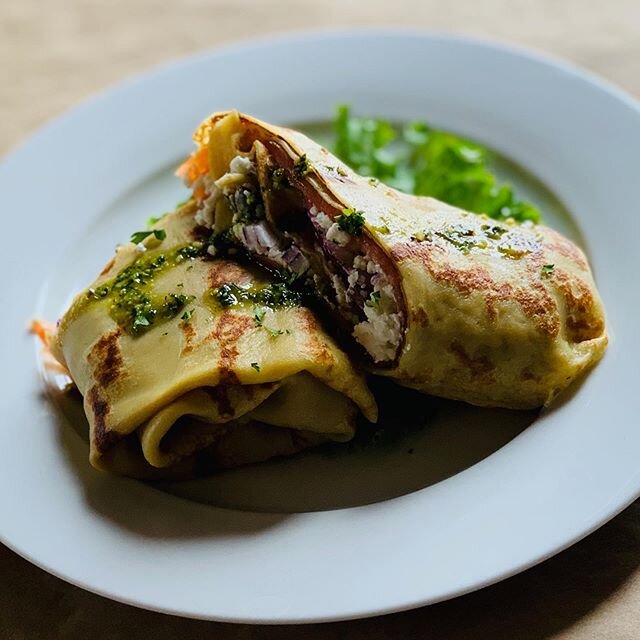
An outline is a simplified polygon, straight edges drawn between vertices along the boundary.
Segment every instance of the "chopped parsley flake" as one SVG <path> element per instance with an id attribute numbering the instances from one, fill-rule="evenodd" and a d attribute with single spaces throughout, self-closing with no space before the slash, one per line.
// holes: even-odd
<path id="1" fill-rule="evenodd" d="M 179 247 L 168 252 L 147 252 L 118 273 L 115 277 L 100 286 L 89 289 L 84 297 L 78 299 L 73 308 L 75 314 L 81 312 L 86 305 L 101 301 L 108 304 L 111 317 L 131 335 L 138 336 L 160 322 L 170 320 L 183 311 L 184 307 L 194 300 L 194 297 L 176 293 L 162 294 L 154 293 L 154 281 L 159 274 L 184 262 L 185 259 L 201 255 L 202 245 L 195 243 Z"/>
<path id="2" fill-rule="evenodd" d="M 503 234 L 507 233 L 508 229 L 506 229 L 497 225 L 485 225 L 487 224 L 481 226 L 481 228 L 484 233 L 484 235 L 491 239 L 497 240 L 500 239 Z"/>
<path id="3" fill-rule="evenodd" d="M 156 230 L 140 231 L 136 232 L 131 235 L 131 240 L 134 244 L 138 244 L 142 242 L 152 234 L 157 240 L 162 241 L 166 239 L 166 231 L 162 229 L 158 229 Z"/>
<path id="4" fill-rule="evenodd" d="M 163 299 L 154 298 L 140 293 L 136 298 L 140 301 L 131 305 L 129 314 L 131 318 L 131 323 L 128 328 L 134 336 L 139 335 L 148 329 L 155 323 L 156 319 L 170 319 L 174 317 L 190 302 L 194 299 L 193 296 L 186 296 L 178 294 L 171 294 L 165 295 Z M 122 304 L 123 310 L 126 314 L 127 304 Z"/>
<path id="5" fill-rule="evenodd" d="M 258 372 L 260 372 L 260 366 L 257 362 L 253 362 L 249 365 Z"/>
<path id="6" fill-rule="evenodd" d="M 458 227 L 452 227 L 452 228 L 436 231 L 435 235 L 447 241 L 463 253 L 467 253 L 474 248 L 486 248 L 487 244 L 485 239 L 477 237 L 473 229 Z"/>
<path id="7" fill-rule="evenodd" d="M 264 329 L 269 333 L 270 337 L 274 338 L 284 334 L 286 332 L 281 329 L 275 329 L 268 327 L 264 325 L 264 320 L 268 309 L 262 308 L 257 308 L 254 312 L 254 319 L 256 327 L 259 327 Z"/>
<path id="8" fill-rule="evenodd" d="M 271 173 L 271 185 L 274 190 L 278 190 L 290 187 L 291 185 L 285 171 L 282 167 L 279 167 L 274 169 Z"/>
<path id="9" fill-rule="evenodd" d="M 256 327 L 261 327 L 263 326 L 263 322 L 266 314 L 266 309 L 262 308 L 263 309 L 257 309 L 254 313 L 254 318 Z"/>
<path id="10" fill-rule="evenodd" d="M 554 264 L 546 264 L 542 266 L 541 270 L 541 274 L 544 276 L 548 276 L 552 274 L 554 272 L 555 266 Z"/>
<path id="11" fill-rule="evenodd" d="M 335 220 L 340 230 L 344 231 L 354 236 L 359 236 L 365 223 L 364 213 L 355 209 L 343 209 L 342 214 L 336 217 Z"/>
<path id="12" fill-rule="evenodd" d="M 276 282 L 264 285 L 255 285 L 251 287 L 245 287 L 230 283 L 210 290 L 211 297 L 222 307 L 240 306 L 249 304 L 262 305 L 273 308 L 299 306 L 301 302 L 301 293 L 290 288 L 285 282 Z"/>
<path id="13" fill-rule="evenodd" d="M 196 309 L 192 309 L 185 311 L 181 317 L 182 321 L 186 322 L 190 321 L 191 318 L 195 310 Z"/>
<path id="14" fill-rule="evenodd" d="M 305 153 L 295 162 L 293 168 L 293 172 L 297 178 L 302 178 L 308 174 L 310 170 L 310 164 Z"/>

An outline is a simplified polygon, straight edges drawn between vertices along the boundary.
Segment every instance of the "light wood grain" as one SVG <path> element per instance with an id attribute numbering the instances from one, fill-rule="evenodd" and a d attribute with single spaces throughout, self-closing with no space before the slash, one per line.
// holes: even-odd
<path id="1" fill-rule="evenodd" d="M 640 0 L 534 0 L 422 0 L 337 0 L 252 2 L 248 0 L 182 0 L 178 2 L 143 0 L 113 0 L 106 2 L 83 0 L 4 0 L 0 5 L 0 153 L 5 152 L 42 123 L 100 89 L 159 63 L 235 40 L 294 29 L 342 26 L 409 26 L 474 34 L 537 48 L 570 59 L 640 96 Z M 503 583 L 460 599 L 419 610 L 371 620 L 302 627 L 249 627 L 191 621 L 143 611 L 114 603 L 71 586 L 32 566 L 0 545 L 0 638 L 13 640 L 60 639 L 160 640 L 214 638 L 223 640 L 348 638 L 352 639 L 523 640 L 562 639 L 637 640 L 640 636 L 640 504 L 636 503 L 604 528 L 566 552 L 536 568 Z"/>

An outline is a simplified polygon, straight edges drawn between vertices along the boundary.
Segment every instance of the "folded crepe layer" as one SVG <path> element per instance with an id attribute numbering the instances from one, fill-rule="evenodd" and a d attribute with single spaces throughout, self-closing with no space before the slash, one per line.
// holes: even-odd
<path id="1" fill-rule="evenodd" d="M 479 405 L 526 409 L 545 405 L 604 355 L 607 339 L 603 306 L 585 254 L 571 241 L 546 226 L 494 220 L 452 207 L 434 199 L 403 194 L 373 179 L 359 176 L 326 149 L 295 130 L 274 126 L 236 112 L 220 112 L 209 117 L 194 134 L 198 149 L 177 172 L 193 189 L 197 204 L 196 221 L 248 254 L 268 268 L 287 269 L 312 285 L 372 370 L 420 391 Z M 247 210 L 246 197 L 258 189 L 262 208 Z"/>
<path id="2" fill-rule="evenodd" d="M 84 408 L 90 424 L 90 460 L 94 466 L 130 475 L 153 477 L 190 474 L 204 467 L 226 467 L 292 453 L 326 440 L 349 440 L 360 412 L 374 422 L 378 411 L 364 379 L 319 324 L 312 312 L 298 303 L 266 306 L 251 303 L 226 309 L 214 295 L 225 284 L 246 292 L 267 290 L 274 283 L 262 271 L 206 255 L 195 229 L 193 205 L 188 204 L 157 223 L 156 232 L 144 240 L 145 250 L 131 243 L 122 245 L 94 283 L 78 296 L 60 321 L 51 348 L 58 360 L 65 365 L 84 399 Z M 133 305 L 127 287 L 134 291 Z"/>

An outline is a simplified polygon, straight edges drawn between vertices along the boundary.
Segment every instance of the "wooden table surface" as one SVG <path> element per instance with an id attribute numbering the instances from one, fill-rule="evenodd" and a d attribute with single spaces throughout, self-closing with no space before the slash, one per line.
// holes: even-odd
<path id="1" fill-rule="evenodd" d="M 570 59 L 640 96 L 640 0 L 511 0 L 363 0 L 268 1 L 234 0 L 182 0 L 176 2 L 145 0 L 113 0 L 104 3 L 87 0 L 4 0 L 0 5 L 0 153 L 4 153 L 41 124 L 101 88 L 167 60 L 239 39 L 294 29 L 339 26 L 410 26 L 480 35 L 533 47 Z M 92 595 L 52 577 L 0 546 L 0 638 L 11 640 L 33 639 L 188 640 L 213 637 L 220 640 L 348 638 L 374 640 L 385 638 L 428 638 L 452 640 L 640 639 L 640 503 L 635 503 L 609 524 L 569 550 L 539 566 L 502 583 L 456 600 L 405 613 L 360 621 L 299 627 L 257 627 L 192 621 L 139 610 Z"/>

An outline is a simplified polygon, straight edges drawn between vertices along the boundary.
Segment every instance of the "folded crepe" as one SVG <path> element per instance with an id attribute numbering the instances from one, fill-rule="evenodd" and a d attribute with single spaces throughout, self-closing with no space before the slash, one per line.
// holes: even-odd
<path id="1" fill-rule="evenodd" d="M 285 271 L 312 286 L 344 336 L 348 336 L 370 369 L 423 392 L 480 405 L 527 409 L 545 405 L 602 356 L 607 344 L 603 307 L 585 255 L 575 244 L 546 226 L 494 220 L 455 208 L 431 198 L 405 195 L 371 178 L 360 177 L 325 149 L 297 131 L 273 126 L 235 111 L 212 114 L 194 134 L 198 149 L 178 170 L 197 200 L 196 223 L 212 230 L 211 251 L 245 253 L 268 268 Z"/>
<path id="2" fill-rule="evenodd" d="M 209 256 L 195 229 L 192 203 L 164 217 L 141 243 L 120 245 L 114 257 L 90 288 L 78 295 L 60 321 L 51 342 L 51 352 L 67 369 L 82 396 L 90 428 L 90 461 L 95 467 L 138 477 L 188 476 L 214 468 L 234 466 L 289 454 L 329 440 L 350 440 L 360 413 L 375 422 L 378 408 L 363 378 L 286 283 L 274 281 L 258 270 Z"/>

